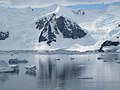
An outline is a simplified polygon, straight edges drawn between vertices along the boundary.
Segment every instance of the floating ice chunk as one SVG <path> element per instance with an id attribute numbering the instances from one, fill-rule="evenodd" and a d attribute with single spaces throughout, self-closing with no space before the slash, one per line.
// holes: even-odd
<path id="1" fill-rule="evenodd" d="M 57 58 L 53 60 L 58 60 L 59 61 L 61 59 Z"/>
<path id="2" fill-rule="evenodd" d="M 0 73 L 9 73 L 14 72 L 14 68 L 8 67 L 1 67 L 0 69 Z"/>
<path id="3" fill-rule="evenodd" d="M 117 61 L 115 62 L 120 64 L 120 60 L 115 60 Z"/>
<path id="4" fill-rule="evenodd" d="M 83 64 L 77 66 L 80 67 L 87 67 L 87 65 L 83 65 L 85 64 L 81 65 Z"/>
<path id="5" fill-rule="evenodd" d="M 56 87 L 52 90 L 60 90 L 60 87 Z"/>
<path id="6" fill-rule="evenodd" d="M 7 73 L 15 71 L 14 70 L 14 69 L 10 67 L 7 63 L 8 62 L 2 61 L 0 61 L 0 73 Z"/>
<path id="7" fill-rule="evenodd" d="M 16 58 L 14 59 L 9 59 L 9 64 L 18 64 L 18 59 Z"/>
<path id="8" fill-rule="evenodd" d="M 103 57 L 99 57 L 97 58 L 98 60 L 105 59 Z"/>
<path id="9" fill-rule="evenodd" d="M 17 60 L 20 62 L 17 63 L 27 63 L 29 62 L 25 59 L 21 60 Z"/>
<path id="10" fill-rule="evenodd" d="M 93 79 L 93 77 L 78 77 L 78 79 Z"/>
<path id="11" fill-rule="evenodd" d="M 76 59 L 71 57 L 70 60 L 74 60 Z"/>
<path id="12" fill-rule="evenodd" d="M 26 66 L 25 69 L 29 72 L 35 72 L 37 68 L 35 67 L 37 66 L 32 65 L 34 66 L 30 65 L 28 66 Z"/>
<path id="13" fill-rule="evenodd" d="M 13 59 L 9 59 L 9 64 L 14 64 L 23 63 L 27 63 L 29 62 L 25 59 L 21 60 L 17 58 Z"/>
<path id="14" fill-rule="evenodd" d="M 17 65 L 11 65 L 9 66 L 15 70 L 13 71 L 19 71 L 19 66 Z"/>
<path id="15" fill-rule="evenodd" d="M 32 76 L 36 76 L 36 71 L 30 72 L 32 71 L 26 71 L 25 73 L 28 75 Z"/>

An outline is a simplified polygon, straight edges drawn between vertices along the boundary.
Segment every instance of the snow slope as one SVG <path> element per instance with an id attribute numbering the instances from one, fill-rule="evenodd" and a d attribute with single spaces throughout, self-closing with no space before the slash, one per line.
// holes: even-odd
<path id="1" fill-rule="evenodd" d="M 120 37 L 119 39 L 120 35 L 120 26 L 119 28 L 120 20 L 120 9 L 119 11 L 120 6 L 111 6 L 107 8 L 107 12 L 102 16 L 95 21 L 94 24 L 95 27 L 97 31 L 102 30 L 99 32 L 103 31 L 104 32 L 103 35 L 107 37 L 103 38 L 105 39 L 101 39 L 101 43 L 102 42 L 107 40 L 115 42 L 120 42 Z M 118 47 L 110 46 L 112 47 L 108 47 L 106 48 L 112 49 L 116 48 L 114 49 L 119 50 L 120 49 L 120 45 L 116 46 Z"/>
<path id="2" fill-rule="evenodd" d="M 38 34 L 37 30 L 35 30 L 34 23 L 33 24 L 34 19 L 38 16 L 36 13 L 31 10 L 31 8 L 20 9 L 16 8 L 10 8 L 0 7 L 0 14 L 1 12 L 0 19 L 0 31 L 9 31 L 9 38 L 3 41 L 0 41 L 0 49 L 2 50 L 6 50 L 23 49 L 27 48 L 25 49 L 35 49 L 31 46 L 35 46 L 34 45 L 37 40 L 37 37 L 36 37 Z"/>
<path id="3" fill-rule="evenodd" d="M 74 13 L 72 9 L 64 7 L 56 4 L 51 6 L 43 8 L 33 8 L 33 9 L 29 7 L 27 8 L 16 8 L 4 7 L 0 7 L 0 31 L 7 32 L 8 30 L 9 34 L 9 38 L 8 38 L 4 40 L 0 40 L 0 50 L 52 50 L 59 49 L 74 50 L 83 51 L 99 49 L 100 45 L 106 40 L 109 39 L 113 40 L 112 38 L 120 35 L 120 28 L 116 26 L 119 24 L 120 24 L 120 14 L 118 13 L 119 11 L 119 6 L 111 6 L 105 11 L 85 10 L 85 15 L 78 15 Z M 41 18 L 46 16 L 46 17 L 53 13 L 57 13 L 57 17 L 62 16 L 66 17 L 71 20 L 80 25 L 80 26 L 87 34 L 84 38 L 78 39 L 74 39 L 76 40 L 64 38 L 60 35 L 58 36 L 57 41 L 52 43 L 51 46 L 49 46 L 44 42 L 39 43 L 38 41 L 40 33 L 40 31 L 36 29 L 35 22 Z"/>

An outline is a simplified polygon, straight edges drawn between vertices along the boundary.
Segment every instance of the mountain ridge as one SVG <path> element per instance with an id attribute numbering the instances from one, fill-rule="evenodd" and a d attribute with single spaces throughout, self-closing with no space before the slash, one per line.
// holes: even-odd
<path id="1" fill-rule="evenodd" d="M 39 42 L 43 41 L 47 41 L 47 43 L 49 46 L 52 41 L 56 42 L 57 39 L 55 38 L 57 38 L 56 35 L 57 34 L 61 33 L 63 36 L 63 38 L 70 38 L 74 39 L 81 38 L 86 35 L 86 34 L 79 25 L 74 22 L 73 22 L 69 19 L 66 18 L 62 16 L 59 16 L 59 17 L 55 15 L 57 14 L 53 13 L 51 17 L 47 18 L 49 17 L 45 17 L 40 20 L 39 20 L 35 23 L 36 25 L 36 29 L 37 29 L 41 30 L 42 29 L 40 36 L 39 37 Z M 47 32 L 47 34 L 45 34 L 45 36 L 42 34 L 46 33 Z"/>
<path id="2" fill-rule="evenodd" d="M 59 9 L 57 4 L 52 6 L 38 9 L 32 8 L 24 8 L 20 9 L 16 8 L 8 8 L 0 7 L 0 14 L 1 12 L 0 19 L 0 32 L 9 32 L 9 37 L 4 40 L 0 40 L 0 50 L 45 50 L 54 50 L 61 49 L 82 51 L 93 50 L 99 49 L 103 42 L 107 41 L 106 40 L 114 41 L 118 41 L 120 40 L 116 38 L 114 38 L 119 36 L 119 32 L 120 28 L 116 26 L 119 26 L 119 19 L 120 17 L 118 13 L 119 10 L 113 10 L 120 7 L 113 7 L 111 6 L 105 13 L 100 11 L 101 12 L 89 10 L 85 10 L 85 15 L 78 15 L 73 12 L 73 9 L 67 8 L 68 7 L 59 6 Z M 83 38 L 74 39 L 74 40 L 71 38 L 63 38 L 63 36 L 61 32 L 58 36 L 58 34 L 56 34 L 57 39 L 56 42 L 53 41 L 50 46 L 46 44 L 46 42 L 39 42 L 38 43 L 41 31 L 42 30 L 37 30 L 36 27 L 35 23 L 36 21 L 41 19 L 41 17 L 47 17 L 54 13 L 55 12 L 57 13 L 56 18 L 58 18 L 61 16 L 62 16 L 67 19 L 65 20 L 65 21 L 69 20 L 75 23 L 80 26 L 82 30 L 86 33 L 88 34 L 83 37 Z M 107 22 L 103 22 L 106 20 L 108 20 Z M 54 26 L 52 22 L 52 25 L 50 26 Z M 94 12 L 94 16 L 93 14 Z"/>

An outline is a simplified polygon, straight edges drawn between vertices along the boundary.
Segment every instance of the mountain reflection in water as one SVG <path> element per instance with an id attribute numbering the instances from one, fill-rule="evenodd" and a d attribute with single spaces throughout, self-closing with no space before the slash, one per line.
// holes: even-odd
<path id="1" fill-rule="evenodd" d="M 18 56 L 23 59 L 23 58 L 28 60 L 29 62 L 26 64 L 19 64 L 20 70 L 21 71 L 17 74 L 13 73 L 0 73 L 0 90 L 120 90 L 120 64 L 115 62 L 120 61 L 120 54 L 100 54 L 80 55 L 37 55 L 19 54 L 21 55 L 16 55 Z M 37 67 L 37 71 L 34 73 L 27 73 L 24 67 L 28 65 L 36 65 Z M 13 56 L 8 55 L 0 55 L 0 60 L 8 60 Z M 103 57 L 102 58 L 101 60 L 96 59 L 99 57 Z M 70 59 L 73 58 L 75 59 Z"/>

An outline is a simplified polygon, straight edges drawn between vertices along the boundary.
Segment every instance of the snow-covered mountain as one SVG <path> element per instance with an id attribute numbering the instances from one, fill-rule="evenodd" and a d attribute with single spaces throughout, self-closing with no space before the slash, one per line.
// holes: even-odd
<path id="1" fill-rule="evenodd" d="M 100 40 L 105 41 L 100 45 L 103 45 L 104 49 L 103 47 L 104 50 L 112 51 L 116 51 L 118 50 L 119 52 L 120 48 L 120 26 L 119 28 L 120 20 L 120 10 L 117 8 L 120 8 L 120 6 L 110 6 L 109 8 L 108 6 L 107 12 L 102 16 L 95 21 L 95 26 L 96 30 L 98 30 L 107 31 L 103 34 L 107 37 L 102 40 L 102 39 Z"/>
<path id="2" fill-rule="evenodd" d="M 70 39 L 68 38 L 74 39 L 83 38 L 86 34 L 84 30 L 82 30 L 82 29 L 78 24 L 71 20 L 65 17 L 61 16 L 57 16 L 57 13 L 53 13 L 52 15 L 48 16 L 46 16 L 37 21 L 36 22 L 36 29 L 42 30 L 41 31 L 39 38 L 39 42 L 46 41 L 49 46 L 50 46 L 50 45 L 53 41 L 56 42 L 58 37 L 65 38 Z"/>
<path id="3" fill-rule="evenodd" d="M 116 42 L 118 41 L 119 43 L 120 29 L 119 25 L 120 19 L 120 14 L 118 14 L 119 10 L 119 6 L 113 6 L 109 7 L 106 11 L 84 10 L 85 15 L 77 14 L 75 13 L 81 13 L 80 10 L 75 10 L 59 5 L 56 4 L 51 6 L 43 8 L 30 8 L 32 7 L 24 8 L 16 8 L 4 7 L 0 7 L 0 14 L 1 12 L 0 19 L 0 50 L 54 50 L 59 49 L 74 50 L 83 51 L 99 49 L 103 43 L 107 40 Z M 112 39 L 116 37 L 118 38 L 114 39 Z"/>

